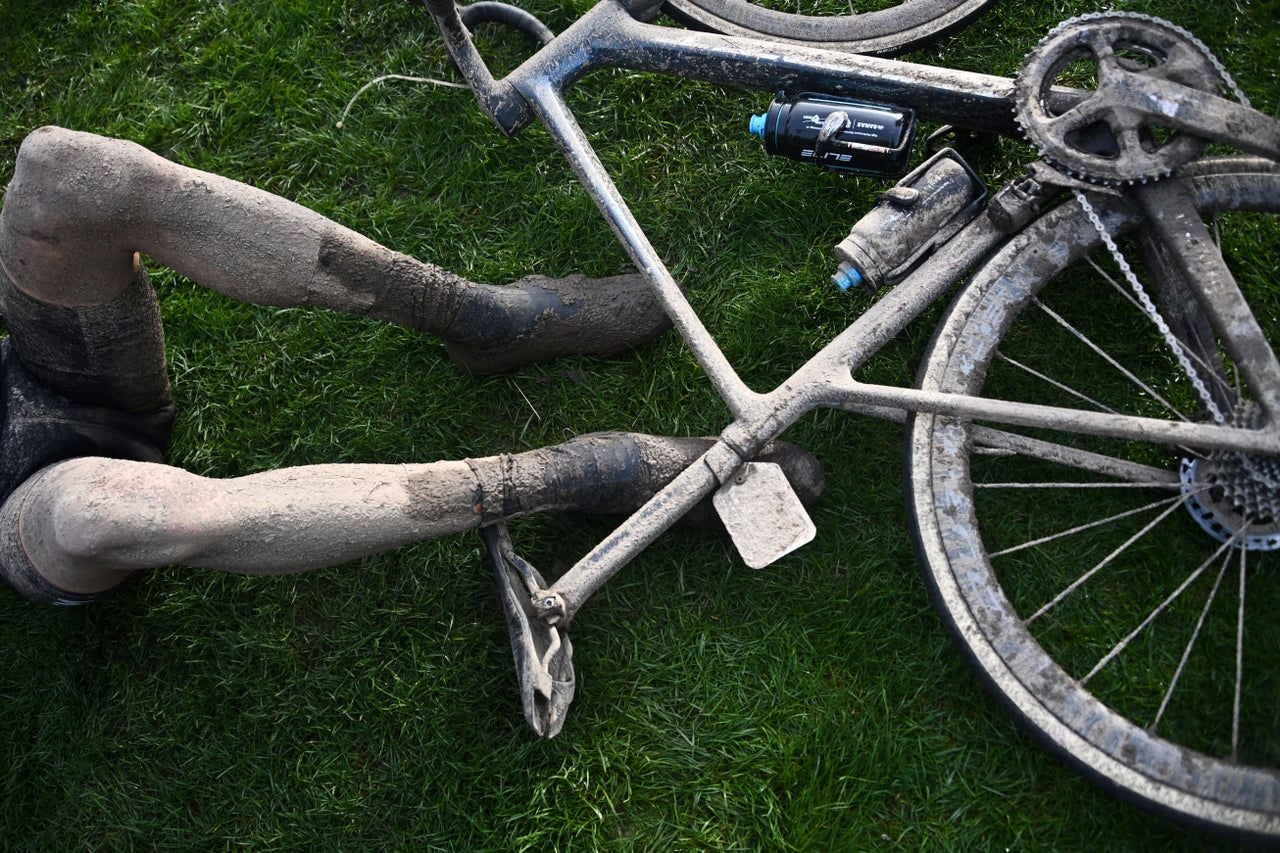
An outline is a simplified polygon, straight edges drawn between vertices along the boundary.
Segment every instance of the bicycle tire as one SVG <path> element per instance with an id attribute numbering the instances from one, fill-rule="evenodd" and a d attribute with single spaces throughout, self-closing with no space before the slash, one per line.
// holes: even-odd
<path id="1" fill-rule="evenodd" d="M 666 0 L 663 11 L 685 25 L 729 35 L 762 37 L 772 40 L 857 53 L 889 56 L 904 53 L 927 45 L 965 26 L 994 1 L 987 0 L 904 0 L 887 7 L 858 13 L 814 14 L 778 11 L 744 0 Z M 851 0 L 844 0 L 842 5 L 852 8 Z"/>
<path id="2" fill-rule="evenodd" d="M 1061 757 L 1109 790 L 1174 820 L 1250 840 L 1280 841 L 1280 710 L 1280 629 L 1273 613 L 1280 604 L 1280 553 L 1238 549 L 1217 541 L 1185 511 L 1186 491 L 1166 485 L 1163 494 L 1175 493 L 1171 511 L 1149 509 L 1121 518 L 1122 507 L 1143 508 L 1158 496 L 1144 488 L 1109 488 L 1109 478 L 1045 459 L 1044 447 L 1023 448 L 959 418 L 918 414 L 909 419 L 906 452 L 907 497 L 922 575 L 949 632 L 984 684 L 1016 719 Z M 1041 217 L 985 263 L 948 309 L 920 370 L 920 388 L 1025 400 L 1040 380 L 1023 370 L 1055 367 L 1078 382 L 1095 375 L 1089 390 L 1099 405 L 1125 404 L 1123 411 L 1150 412 L 1161 406 L 1153 396 L 1190 408 L 1200 395 L 1169 374 L 1170 357 L 1152 353 L 1166 345 L 1160 335 L 1141 333 L 1146 315 L 1131 321 L 1113 307 L 1126 303 L 1113 288 L 1087 289 L 1081 279 L 1107 269 L 1110 257 L 1085 261 L 1101 240 L 1077 203 L 1071 200 Z M 1244 243 L 1276 248 L 1280 166 L 1242 158 L 1194 163 L 1175 178 L 1190 189 L 1202 215 L 1222 213 L 1229 232 L 1258 227 L 1256 232 L 1226 235 L 1224 257 L 1241 266 L 1236 278 L 1274 343 L 1276 289 L 1256 287 L 1275 272 L 1274 257 L 1260 269 Z M 1086 357 L 1055 355 L 1052 335 L 1099 338 L 1109 330 L 1117 340 L 1111 350 L 1122 364 L 1144 365 L 1159 376 L 1150 390 L 1133 395 L 1083 363 Z M 1019 430 L 1017 434 L 1149 466 L 1179 466 L 1189 450 Z M 1140 228 L 1139 214 L 1114 204 L 1104 216 L 1113 235 Z M 1055 539 L 1047 538 L 1057 526 L 1109 520 Z M 1067 394 L 1065 388 L 1046 384 L 1040 402 Z M 1041 307 L 1077 323 L 1070 332 Z M 1172 594 L 1195 568 L 1197 577 L 1179 596 Z M 1228 360 L 1200 372 L 1219 373 L 1232 367 Z M 1202 563 L 1199 555 L 1224 550 L 1225 555 Z"/>

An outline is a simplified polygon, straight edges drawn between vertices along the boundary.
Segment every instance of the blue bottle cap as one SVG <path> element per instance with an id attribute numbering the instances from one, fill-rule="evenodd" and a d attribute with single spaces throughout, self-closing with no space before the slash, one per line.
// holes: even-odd
<path id="1" fill-rule="evenodd" d="M 846 263 L 842 263 L 836 273 L 832 275 L 832 280 L 842 292 L 847 292 L 850 288 L 860 286 L 863 280 L 861 272 L 856 268 Z"/>
<path id="2" fill-rule="evenodd" d="M 766 115 L 762 114 L 760 115 L 752 115 L 749 122 L 749 132 L 760 137 L 763 140 L 765 136 L 765 129 Z"/>

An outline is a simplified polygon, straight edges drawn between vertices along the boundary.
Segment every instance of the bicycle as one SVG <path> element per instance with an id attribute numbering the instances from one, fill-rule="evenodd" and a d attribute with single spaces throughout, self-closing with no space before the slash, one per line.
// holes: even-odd
<path id="1" fill-rule="evenodd" d="M 710 495 L 748 566 L 765 566 L 813 538 L 813 526 L 777 469 L 750 461 L 763 446 L 813 409 L 830 408 L 899 421 L 906 425 L 908 503 L 923 574 L 948 629 L 985 684 L 1042 741 L 1104 786 L 1174 819 L 1274 842 L 1280 838 L 1280 755 L 1269 734 L 1278 728 L 1280 674 L 1265 658 L 1279 637 L 1264 615 L 1279 602 L 1267 554 L 1280 547 L 1279 364 L 1273 351 L 1275 296 L 1256 286 L 1266 270 L 1240 270 L 1252 307 L 1224 258 L 1237 259 L 1231 241 L 1268 239 L 1274 224 L 1251 218 L 1280 208 L 1280 123 L 1251 109 L 1219 61 L 1191 34 L 1156 18 L 1103 12 L 1063 23 L 1032 51 L 1014 80 L 761 37 L 763 13 L 741 0 L 672 0 L 675 15 L 729 35 L 654 26 L 659 0 L 603 0 L 558 36 L 514 6 L 425 0 L 455 63 L 494 122 L 511 136 L 536 120 L 548 129 L 733 416 L 713 448 L 551 585 L 517 554 L 505 525 L 484 532 L 507 614 L 526 719 L 544 737 L 560 731 L 575 687 L 567 625 L 596 590 L 699 501 Z M 879 300 L 776 389 L 762 394 L 747 387 L 697 316 L 608 175 L 566 103 L 563 93 L 589 71 L 604 67 L 658 72 L 779 94 L 770 111 L 752 122 L 767 144 L 836 171 L 903 172 L 916 118 L 987 132 L 1025 135 L 1039 154 L 1023 176 L 990 193 L 958 152 L 943 148 L 900 180 L 837 248 L 837 283 L 880 291 Z M 913 389 L 862 383 L 853 375 L 874 353 L 964 278 L 935 336 Z M 893 5 L 882 14 L 880 40 L 859 45 L 843 19 L 835 46 L 891 54 L 960 25 L 987 3 L 944 2 Z M 539 41 L 538 51 L 503 79 L 492 77 L 467 28 L 487 19 L 513 26 Z M 1058 333 L 1117 372 L 1117 384 L 1084 390 L 1050 374 L 1076 366 L 1043 341 Z M 1194 566 L 1184 575 L 1156 578 L 1122 570 L 1126 560 L 1145 547 Z M 1165 719 L 1194 679 L 1194 704 L 1227 709 L 1222 732 L 1204 725 L 1204 715 Z M 785 35 L 802 42 L 827 19 L 789 16 Z M 898 129 L 891 142 L 859 135 L 862 121 Z M 1025 387 L 1018 374 L 1043 383 L 1034 402 L 1002 395 Z M 1209 141 L 1250 156 L 1201 157 Z M 1229 674 L 1215 678 L 1214 655 L 1227 657 Z M 1055 531 L 1059 516 L 1079 514 L 1087 517 Z M 1096 275 L 1110 290 L 1088 289 L 1081 282 Z M 788 137 L 788 115 L 805 125 Z"/>

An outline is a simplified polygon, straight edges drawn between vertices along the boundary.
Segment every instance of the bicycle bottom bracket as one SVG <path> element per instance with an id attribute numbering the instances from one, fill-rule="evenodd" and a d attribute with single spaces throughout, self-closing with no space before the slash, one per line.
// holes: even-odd
<path id="1" fill-rule="evenodd" d="M 833 96 L 805 93 L 793 98 L 776 97 L 765 114 L 751 116 L 749 130 L 762 139 L 767 153 L 814 164 L 827 171 L 886 177 L 900 177 L 906 170 L 915 133 L 914 113 L 909 110 Z"/>

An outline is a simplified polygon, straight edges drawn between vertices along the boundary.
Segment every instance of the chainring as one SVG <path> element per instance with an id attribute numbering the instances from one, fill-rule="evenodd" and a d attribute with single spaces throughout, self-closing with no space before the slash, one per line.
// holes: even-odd
<path id="1" fill-rule="evenodd" d="M 1157 98 L 1140 101 L 1131 95 L 1136 83 L 1148 88 L 1152 81 L 1166 81 L 1212 95 L 1222 95 L 1224 83 L 1222 66 L 1205 45 L 1187 31 L 1157 18 L 1132 13 L 1106 12 L 1079 16 L 1060 24 L 1026 57 L 1016 80 L 1016 117 L 1025 135 L 1047 162 L 1075 177 L 1099 184 L 1126 185 L 1159 179 L 1200 154 L 1206 141 L 1170 128 L 1161 112 L 1169 103 Z M 1063 89 L 1084 90 L 1083 98 L 1074 98 Z"/>

